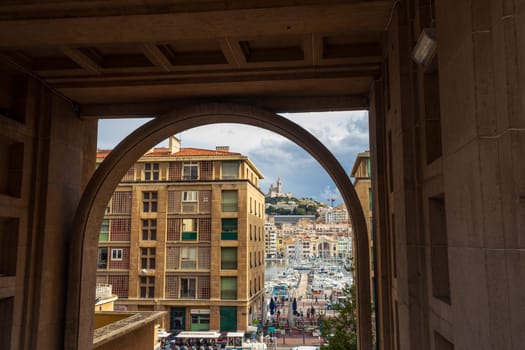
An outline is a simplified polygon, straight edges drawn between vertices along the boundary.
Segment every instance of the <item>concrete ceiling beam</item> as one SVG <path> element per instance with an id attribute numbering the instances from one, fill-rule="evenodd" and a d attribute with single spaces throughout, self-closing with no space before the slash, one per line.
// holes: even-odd
<path id="1" fill-rule="evenodd" d="M 239 103 L 252 105 L 277 113 L 288 113 L 353 110 L 365 110 L 369 108 L 369 101 L 367 96 L 363 95 L 341 95 L 339 96 L 307 96 L 287 97 L 275 96 L 254 98 L 235 96 L 220 98 L 212 98 L 216 102 Z M 139 118 L 156 116 L 181 107 L 198 103 L 210 102 L 210 99 L 177 99 L 179 100 L 159 101 L 148 103 L 93 104 L 80 105 L 79 116 L 84 119 L 101 118 Z"/>
<path id="2" fill-rule="evenodd" d="M 311 33 L 346 33 L 358 31 L 382 31 L 389 15 L 392 1 L 368 1 L 341 5 L 283 7 L 268 9 L 247 9 L 223 11 L 134 15 L 60 18 L 44 18 L 36 20 L 0 20 L 0 48 L 19 48 L 35 46 L 95 46 L 100 44 L 147 43 L 159 43 L 177 40 L 191 40 L 248 36 L 267 36 L 300 35 Z"/>

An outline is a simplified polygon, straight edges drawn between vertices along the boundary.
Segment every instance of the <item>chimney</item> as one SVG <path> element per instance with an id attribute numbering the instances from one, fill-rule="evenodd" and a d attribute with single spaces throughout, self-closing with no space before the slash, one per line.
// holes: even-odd
<path id="1" fill-rule="evenodd" d="M 230 147 L 228 146 L 216 146 L 216 151 L 223 151 L 228 152 L 230 151 Z"/>
<path id="2" fill-rule="evenodd" d="M 180 140 L 173 135 L 169 137 L 169 153 L 171 154 L 179 152 L 181 149 Z"/>

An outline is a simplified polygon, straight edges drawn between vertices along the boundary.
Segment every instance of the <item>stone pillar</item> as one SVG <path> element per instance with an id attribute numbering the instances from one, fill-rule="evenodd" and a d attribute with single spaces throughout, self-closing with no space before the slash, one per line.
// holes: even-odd
<path id="1" fill-rule="evenodd" d="M 80 276 L 67 276 L 67 266 L 73 217 L 82 191 L 95 168 L 97 120 L 83 121 L 75 114 L 75 106 L 57 95 L 36 81 L 12 70 L 8 71 L 4 65 L 0 80 L 15 82 L 12 86 L 2 86 L 2 97 L 11 96 L 15 113 L 12 117 L 0 116 L 2 144 L 15 146 L 3 147 L 13 161 L 10 166 L 16 167 L 1 182 L 8 181 L 13 193 L 0 194 L 0 205 L 2 216 L 13 217 L 18 224 L 11 228 L 10 234 L 17 237 L 19 244 L 13 245 L 12 250 L 16 257 L 16 268 L 12 271 L 17 297 L 12 305 L 10 344 L 1 344 L 13 349 L 58 349 L 64 347 L 65 302 L 67 298 L 67 279 Z"/>
<path id="2" fill-rule="evenodd" d="M 440 317 L 432 322 L 436 329 L 440 329 L 456 349 L 520 349 L 525 341 L 524 295 L 523 291 L 525 278 L 523 229 L 525 225 L 525 84 L 525 37 L 524 24 L 525 8 L 522 1 L 448 1 L 436 2 L 440 54 L 440 73 L 443 140 L 443 173 L 446 202 L 450 270 L 451 306 L 435 312 Z"/>
<path id="3" fill-rule="evenodd" d="M 371 151 L 370 156 L 372 172 L 373 210 L 374 249 L 375 253 L 376 299 L 376 341 L 380 350 L 387 350 L 394 349 L 393 342 L 395 341 L 392 298 L 392 268 L 391 239 L 389 225 L 388 189 L 386 141 L 385 132 L 385 106 L 383 97 L 384 91 L 384 85 L 382 80 L 376 80 L 371 88 L 369 119 L 370 139 Z"/>

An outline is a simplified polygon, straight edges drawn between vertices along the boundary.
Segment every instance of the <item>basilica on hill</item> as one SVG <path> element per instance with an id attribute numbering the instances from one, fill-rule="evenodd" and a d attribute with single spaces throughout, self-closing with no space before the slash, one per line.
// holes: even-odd
<path id="1" fill-rule="evenodd" d="M 270 183 L 270 187 L 268 192 L 265 196 L 271 198 L 280 197 L 285 197 L 289 198 L 293 197 L 291 192 L 283 193 L 282 190 L 282 182 L 280 177 L 278 177 L 276 185 Z"/>

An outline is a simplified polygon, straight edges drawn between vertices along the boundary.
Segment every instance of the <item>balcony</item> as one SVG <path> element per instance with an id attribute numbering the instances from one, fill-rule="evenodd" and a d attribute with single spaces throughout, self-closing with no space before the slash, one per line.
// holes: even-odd
<path id="1" fill-rule="evenodd" d="M 112 297 L 112 285 L 110 284 L 97 284 L 96 287 L 96 300 L 107 299 Z"/>

